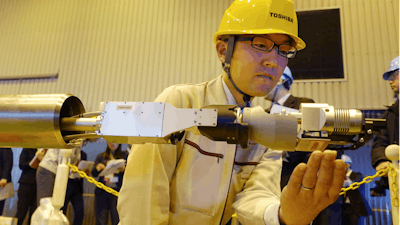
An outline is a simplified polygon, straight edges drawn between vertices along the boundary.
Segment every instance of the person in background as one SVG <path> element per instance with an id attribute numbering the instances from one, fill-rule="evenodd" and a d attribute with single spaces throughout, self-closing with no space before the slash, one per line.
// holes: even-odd
<path id="1" fill-rule="evenodd" d="M 363 195 L 364 191 L 364 184 L 355 190 L 348 190 L 343 197 L 344 198 L 342 206 L 342 225 L 349 225 L 358 224 L 360 217 L 368 216 L 368 215 L 372 214 L 372 210 Z M 360 172 L 355 172 L 351 169 L 352 161 L 350 157 L 344 154 L 340 157 L 346 164 L 346 176 L 343 188 L 349 187 L 352 183 L 357 182 L 361 182 L 364 177 Z"/>
<path id="2" fill-rule="evenodd" d="M 24 148 L 20 155 L 19 163 L 19 167 L 22 171 L 19 183 L 17 209 L 15 216 L 18 220 L 18 225 L 22 225 L 26 216 L 29 210 L 28 224 L 31 224 L 31 218 L 33 214 L 37 207 L 37 202 L 36 173 L 37 167 L 33 168 L 30 164 L 31 160 L 36 156 L 40 162 L 43 158 L 45 153 L 40 149 L 36 149 Z"/>
<path id="3" fill-rule="evenodd" d="M 82 225 L 83 220 L 84 216 L 84 212 L 83 191 L 83 179 L 81 178 L 69 178 L 68 181 L 64 205 L 61 209 L 65 215 L 66 213 L 69 202 L 71 202 L 74 213 L 74 217 L 73 222 L 74 225 Z M 87 160 L 87 155 L 82 149 L 81 152 L 81 160 Z M 86 144 L 88 140 L 84 140 L 82 146 L 83 148 Z M 88 171 L 85 171 L 87 175 L 89 175 L 91 171 L 87 170 Z M 78 161 L 77 166 L 79 163 Z"/>
<path id="4" fill-rule="evenodd" d="M 385 156 L 385 150 L 387 146 L 394 144 L 399 145 L 399 97 L 398 99 L 399 91 L 399 56 L 398 56 L 392 60 L 387 71 L 383 75 L 383 79 L 389 81 L 390 86 L 394 93 L 395 101 L 385 112 L 382 118 L 386 119 L 386 129 L 381 130 L 381 133 L 376 135 L 373 142 L 371 152 L 371 162 L 373 167 L 378 171 L 387 168 L 390 160 Z M 387 173 L 386 176 L 381 178 L 381 180 L 376 184 L 380 184 L 371 190 L 371 196 L 380 196 L 385 195 L 385 190 L 389 188 L 388 182 Z"/>
<path id="5" fill-rule="evenodd" d="M 40 207 L 40 199 L 47 197 L 52 197 L 55 183 L 55 179 L 60 155 L 60 149 L 48 149 L 44 157 L 39 164 L 36 174 L 37 190 L 37 203 Z M 83 140 L 79 146 L 72 149 L 73 151 L 70 157 L 70 164 L 75 165 L 79 162 Z"/>
<path id="6" fill-rule="evenodd" d="M 96 225 L 107 225 L 108 221 L 108 212 L 111 216 L 111 221 L 112 225 L 118 224 L 119 220 L 119 216 L 117 210 L 117 199 L 118 197 L 100 188 L 96 187 L 95 192 L 95 205 Z M 109 162 L 114 159 L 124 159 L 126 160 L 128 156 L 128 152 L 122 150 L 120 144 L 113 143 L 107 142 L 107 147 L 105 152 L 98 154 L 95 161 L 92 171 L 92 176 L 95 177 L 99 176 L 102 170 L 104 170 Z M 108 175 L 99 177 L 99 181 L 108 187 L 112 188 L 117 191 L 119 191 L 122 185 L 123 176 L 125 168 L 124 166 L 118 173 Z"/>
<path id="7" fill-rule="evenodd" d="M 320 211 L 337 199 L 344 180 L 345 166 L 343 160 L 335 160 L 336 152 L 327 150 L 313 152 L 307 164 L 301 163 L 294 170 L 287 186 L 280 192 L 280 174 L 282 163 L 282 152 L 273 150 L 252 142 L 246 151 L 241 146 L 220 141 L 213 141 L 204 136 L 186 131 L 177 145 L 153 144 L 133 145 L 128 160 L 123 183 L 118 200 L 118 210 L 122 225 L 139 224 L 143 225 L 162 224 L 228 224 L 235 212 L 241 224 L 290 224 L 303 225 L 311 223 Z M 223 74 L 212 80 L 199 84 L 190 84 L 174 85 L 166 89 L 156 98 L 155 102 L 166 102 L 177 108 L 200 108 L 210 105 L 235 105 L 241 108 L 250 107 L 255 96 L 266 96 L 278 82 L 290 58 L 294 58 L 297 52 L 305 47 L 304 41 L 299 38 L 296 14 L 292 0 L 237 0 L 232 3 L 223 16 L 219 30 L 214 35 L 214 41 L 218 58 L 223 67 Z M 199 44 L 190 39 L 188 47 Z"/>
<path id="8" fill-rule="evenodd" d="M 10 182 L 11 182 L 11 172 L 13 165 L 13 153 L 11 148 L 0 148 L 0 176 L 1 174 L 0 181 L 0 187 L 5 187 L 6 184 Z M 5 202 L 5 200 L 1 200 L 0 203 L 0 212 L 3 213 L 4 206 Z"/>

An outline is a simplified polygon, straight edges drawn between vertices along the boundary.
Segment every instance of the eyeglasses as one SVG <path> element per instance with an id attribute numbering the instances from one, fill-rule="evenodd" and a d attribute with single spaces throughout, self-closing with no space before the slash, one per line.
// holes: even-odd
<path id="1" fill-rule="evenodd" d="M 270 52 L 276 46 L 278 50 L 278 54 L 281 56 L 288 58 L 294 58 L 298 50 L 295 47 L 288 44 L 282 44 L 278 45 L 271 40 L 261 36 L 254 36 L 252 37 L 240 37 L 236 40 L 239 41 L 251 41 L 251 46 L 256 49 L 267 52 Z"/>

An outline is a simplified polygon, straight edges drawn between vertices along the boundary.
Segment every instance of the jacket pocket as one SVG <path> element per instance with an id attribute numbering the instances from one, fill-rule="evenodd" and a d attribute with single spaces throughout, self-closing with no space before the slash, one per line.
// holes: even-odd
<path id="1" fill-rule="evenodd" d="M 215 209 L 219 199 L 221 180 L 223 176 L 224 161 L 221 161 L 224 157 L 223 153 L 214 151 L 223 151 L 223 145 L 219 146 L 220 143 L 210 141 L 205 137 L 194 135 L 188 135 L 183 146 L 182 154 L 176 168 L 175 173 L 172 179 L 170 187 L 171 210 L 174 214 L 177 208 L 191 210 L 211 216 L 215 215 Z"/>

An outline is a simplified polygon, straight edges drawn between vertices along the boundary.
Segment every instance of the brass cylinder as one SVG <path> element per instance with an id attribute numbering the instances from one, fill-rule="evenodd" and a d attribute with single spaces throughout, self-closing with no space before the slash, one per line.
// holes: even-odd
<path id="1" fill-rule="evenodd" d="M 61 119 L 80 114 L 85 112 L 82 102 L 75 96 L 68 94 L 38 94 L 34 95 L 0 95 L 0 147 L 7 147 L 40 148 L 70 148 L 62 137 L 68 135 L 85 133 L 82 131 L 61 131 L 60 127 Z"/>

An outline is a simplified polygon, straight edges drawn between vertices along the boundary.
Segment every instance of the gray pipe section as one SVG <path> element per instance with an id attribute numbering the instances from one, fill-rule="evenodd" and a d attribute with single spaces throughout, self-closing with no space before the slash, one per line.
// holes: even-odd
<path id="1" fill-rule="evenodd" d="M 291 151 L 295 151 L 295 149 L 297 138 L 297 130 L 298 120 L 295 116 L 287 115 L 269 114 L 265 112 L 265 110 L 260 107 L 255 107 L 253 108 L 244 108 L 243 115 L 243 123 L 247 123 L 249 126 L 249 139 L 257 143 L 276 150 Z"/>
<path id="2" fill-rule="evenodd" d="M 64 140 L 63 137 L 67 135 L 80 134 L 85 133 L 82 131 L 61 131 L 60 124 L 62 118 L 69 117 L 86 112 L 80 100 L 76 97 L 69 94 L 39 94 L 37 95 L 4 95 L 0 96 L 0 147 L 12 147 L 35 148 L 70 148 Z"/>

